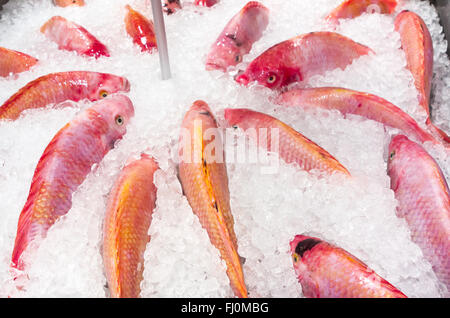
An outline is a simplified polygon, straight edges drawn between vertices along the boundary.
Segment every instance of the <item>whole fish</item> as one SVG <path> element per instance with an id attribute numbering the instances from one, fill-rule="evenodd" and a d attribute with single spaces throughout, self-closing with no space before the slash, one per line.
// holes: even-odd
<path id="1" fill-rule="evenodd" d="M 362 55 L 366 55 L 373 51 L 371 49 L 337 33 L 331 32 L 313 32 L 298 36 L 275 45 L 268 49 L 252 61 L 248 66 L 245 71 L 236 77 L 236 81 L 244 85 L 248 84 L 255 81 L 259 84 L 272 89 L 278 89 L 295 82 L 300 82 L 308 80 L 311 76 L 324 73 L 339 68 L 343 69 Z"/>
<path id="2" fill-rule="evenodd" d="M 164 0 L 164 2 L 163 7 L 165 12 L 169 15 L 176 12 L 177 10 L 182 8 L 181 5 L 180 0 Z"/>
<path id="3" fill-rule="evenodd" d="M 88 99 L 94 101 L 101 99 L 111 94 L 119 92 L 129 92 L 130 88 L 130 83 L 126 78 L 110 74 L 85 71 L 71 71 L 67 72 L 53 73 L 38 78 L 28 83 L 6 101 L 0 108 L 0 119 L 17 119 L 24 110 L 36 108 L 42 108 L 52 104 L 58 104 L 67 100 L 71 100 L 76 102 L 84 99 Z"/>
<path id="4" fill-rule="evenodd" d="M 365 13 L 369 13 L 392 14 L 397 6 L 397 0 L 346 0 L 333 10 L 326 18 L 329 21 L 336 24 L 339 19 L 349 19 L 357 17 Z"/>
<path id="5" fill-rule="evenodd" d="M 132 38 L 134 43 L 140 46 L 142 52 L 146 51 L 151 52 L 158 47 L 157 46 L 153 23 L 140 13 L 134 10 L 128 5 L 126 5 L 127 13 L 125 17 L 125 23 L 126 31 L 131 38 Z"/>
<path id="6" fill-rule="evenodd" d="M 83 27 L 60 16 L 55 16 L 51 18 L 41 27 L 40 31 L 48 38 L 52 41 L 58 44 L 58 48 L 62 50 L 74 51 L 78 54 L 98 58 L 102 56 L 110 56 L 107 47 Z"/>
<path id="7" fill-rule="evenodd" d="M 70 6 L 83 6 L 85 5 L 84 0 L 53 0 L 53 3 L 57 6 L 63 7 Z"/>
<path id="8" fill-rule="evenodd" d="M 306 108 L 313 108 L 318 107 L 331 110 L 335 109 L 344 114 L 355 114 L 381 123 L 387 126 L 399 129 L 421 142 L 425 142 L 430 141 L 434 143 L 439 143 L 433 136 L 421 128 L 413 118 L 399 108 L 384 99 L 374 95 L 343 88 L 333 87 L 322 87 L 318 88 L 293 89 L 283 93 L 276 99 L 277 103 L 287 106 L 292 106 Z"/>
<path id="9" fill-rule="evenodd" d="M 38 59 L 24 53 L 12 50 L 6 48 L 0 47 L 0 77 L 6 77 L 12 74 L 20 73 L 28 70 L 38 62 Z"/>
<path id="10" fill-rule="evenodd" d="M 389 147 L 388 171 L 391 181 L 391 187 L 398 202 L 397 215 L 405 219 L 411 231 L 411 238 L 422 250 L 425 257 L 430 263 L 439 280 L 450 290 L 450 192 L 444 176 L 435 160 L 419 145 L 402 135 L 392 137 Z"/>
<path id="11" fill-rule="evenodd" d="M 407 67 L 411 72 L 414 79 L 414 83 L 418 93 L 419 104 L 427 113 L 428 118 L 426 124 L 435 137 L 439 138 L 446 143 L 450 143 L 450 138 L 446 133 L 431 122 L 430 109 L 429 103 L 430 103 L 431 86 L 433 73 L 433 44 L 430 32 L 422 18 L 415 13 L 410 11 L 405 10 L 398 14 L 395 20 L 395 29 L 400 35 L 402 48 L 405 53 L 407 62 Z"/>
<path id="12" fill-rule="evenodd" d="M 244 55 L 250 52 L 253 43 L 260 39 L 269 22 L 269 10 L 263 5 L 256 1 L 250 1 L 230 20 L 215 42 L 211 47 L 206 60 L 206 70 L 220 69 L 218 70 L 226 71 L 229 66 L 234 66 L 241 62 Z"/>
<path id="13" fill-rule="evenodd" d="M 228 186 L 228 180 L 221 139 L 217 127 L 216 121 L 208 105 L 203 101 L 195 101 L 185 116 L 183 120 L 179 146 L 179 155 L 181 159 L 179 165 L 179 177 L 185 195 L 193 211 L 199 218 L 202 227 L 206 229 L 212 244 L 218 249 L 227 266 L 227 272 L 234 294 L 238 297 L 247 297 L 247 290 L 245 285 L 242 267 L 238 251 L 237 240 L 233 228 L 234 222 L 230 207 L 230 198 Z M 209 133 L 216 133 L 214 138 L 207 138 Z"/>
<path id="14" fill-rule="evenodd" d="M 140 284 L 143 278 L 144 264 L 144 254 L 146 246 L 150 239 L 148 232 L 151 223 L 153 211 L 156 205 L 157 189 L 153 182 L 154 174 L 158 167 L 154 159 L 144 153 L 141 158 L 126 165 L 122 170 L 116 181 L 110 194 L 105 217 L 103 235 L 103 258 L 108 286 L 112 298 L 137 298 L 140 294 Z"/>
<path id="15" fill-rule="evenodd" d="M 249 137 L 257 138 L 258 145 L 264 147 L 268 150 L 277 151 L 282 159 L 288 163 L 296 163 L 303 169 L 307 171 L 314 169 L 328 173 L 340 172 L 350 176 L 348 171 L 343 165 L 324 149 L 289 126 L 281 121 L 269 115 L 247 109 L 233 109 L 229 108 L 225 110 L 225 118 L 230 126 L 242 128 Z M 277 133 L 278 145 L 272 145 L 273 133 Z M 279 149 L 271 149 L 277 147 Z"/>
<path id="16" fill-rule="evenodd" d="M 123 95 L 115 95 L 110 98 L 102 100 L 81 112 L 58 132 L 50 142 L 44 151 L 35 169 L 28 197 L 19 218 L 14 248 L 12 255 L 12 267 L 22 270 L 27 266 L 22 260 L 21 256 L 31 242 L 37 238 L 45 238 L 47 231 L 58 219 L 69 211 L 72 205 L 72 195 L 90 172 L 93 165 L 100 162 L 113 146 L 126 132 L 126 127 L 130 119 L 134 114 L 134 108 L 129 98 Z"/>
<path id="17" fill-rule="evenodd" d="M 408 298 L 403 293 L 377 274 L 364 263 L 354 256 L 343 249 L 328 243 L 318 238 L 301 235 L 297 235 L 290 243 L 291 250 L 295 272 L 302 287 L 302 291 L 305 297 L 310 298 Z"/>
<path id="18" fill-rule="evenodd" d="M 423 107 L 429 116 L 430 112 L 429 107 L 429 103 L 431 88 L 431 83 L 433 72 L 433 46 L 431 36 L 425 23 L 418 15 L 413 12 L 407 11 L 403 11 L 397 15 L 395 22 L 395 28 L 400 34 L 402 48 L 405 53 L 407 62 L 407 67 L 411 72 L 413 76 L 415 86 L 418 92 L 418 96 L 421 107 Z"/>
<path id="19" fill-rule="evenodd" d="M 219 2 L 219 0 L 195 0 L 194 3 L 194 4 L 198 6 L 211 7 Z"/>

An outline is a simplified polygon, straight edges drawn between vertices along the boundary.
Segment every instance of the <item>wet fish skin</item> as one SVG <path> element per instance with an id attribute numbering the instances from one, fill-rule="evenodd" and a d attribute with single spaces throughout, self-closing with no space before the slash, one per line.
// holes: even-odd
<path id="1" fill-rule="evenodd" d="M 110 296 L 114 298 L 137 298 L 140 294 L 140 284 L 143 279 L 144 263 L 144 254 L 146 246 L 150 239 L 148 233 L 156 203 L 157 189 L 154 183 L 154 174 L 159 168 L 155 160 L 148 155 L 142 154 L 141 158 L 131 162 L 124 167 L 116 180 L 109 197 L 104 221 L 103 240 L 103 259 Z"/>
<path id="2" fill-rule="evenodd" d="M 220 1 L 218 0 L 195 0 L 194 3 L 194 4 L 198 6 L 211 7 L 218 3 Z"/>
<path id="3" fill-rule="evenodd" d="M 84 0 L 53 0 L 53 3 L 57 6 L 63 7 L 72 6 L 84 6 L 85 4 Z"/>
<path id="4" fill-rule="evenodd" d="M 333 10 L 327 15 L 326 20 L 327 20 L 337 25 L 339 19 L 348 19 L 355 18 L 367 12 L 372 12 L 369 10 L 373 9 L 375 12 L 383 14 L 392 14 L 397 6 L 397 0 L 346 0 Z"/>
<path id="5" fill-rule="evenodd" d="M 258 138 L 258 144 L 264 147 L 268 150 L 277 151 L 282 159 L 288 163 L 296 163 L 303 169 L 307 171 L 315 169 L 328 174 L 339 172 L 350 176 L 349 172 L 343 165 L 324 149 L 283 122 L 269 115 L 247 109 L 235 109 L 227 108 L 225 111 L 225 118 L 229 126 L 238 127 L 244 130 L 248 136 Z M 272 129 L 278 129 L 278 142 L 279 149 L 270 149 L 277 146 L 272 146 Z M 260 129 L 262 128 L 267 129 L 265 133 L 261 134 Z"/>
<path id="6" fill-rule="evenodd" d="M 398 202 L 397 215 L 405 219 L 410 229 L 412 239 L 421 249 L 425 257 L 430 263 L 439 280 L 450 290 L 450 192 L 444 176 L 436 161 L 418 144 L 410 140 L 405 135 L 396 135 L 391 140 L 389 147 L 388 171 L 391 181 L 391 187 Z"/>
<path id="7" fill-rule="evenodd" d="M 142 52 L 151 52 L 155 50 L 157 46 L 153 22 L 147 18 L 137 11 L 132 9 L 131 5 L 126 5 L 127 13 L 125 17 L 125 23 L 126 31 L 131 38 L 133 39 L 133 43 L 137 44 L 141 49 Z"/>
<path id="8" fill-rule="evenodd" d="M 14 248 L 12 255 L 11 266 L 24 271 L 25 265 L 21 259 L 22 254 L 30 243 L 37 238 L 45 238 L 47 231 L 59 218 L 70 210 L 72 203 L 72 195 L 90 172 L 93 164 L 99 163 L 114 145 L 126 132 L 126 127 L 130 119 L 134 114 L 134 108 L 129 98 L 123 95 L 116 95 L 99 102 L 81 112 L 58 132 L 50 142 L 44 151 L 36 167 L 32 180 L 28 197 L 19 218 Z"/>
<path id="9" fill-rule="evenodd" d="M 98 58 L 102 56 L 110 57 L 110 55 L 107 47 L 88 31 L 83 27 L 60 16 L 54 16 L 47 21 L 41 28 L 40 31 L 50 40 L 58 44 L 58 49 L 63 50 L 74 51 L 83 56 L 88 56 Z"/>
<path id="10" fill-rule="evenodd" d="M 101 99 L 111 94 L 119 92 L 129 92 L 130 88 L 130 82 L 125 78 L 111 74 L 85 71 L 71 71 L 67 72 L 52 73 L 42 76 L 30 82 L 9 98 L 0 108 L 0 119 L 9 119 L 14 120 L 18 118 L 22 112 L 28 109 L 38 108 L 42 108 L 52 104 L 58 104 L 68 100 L 77 102 L 84 99 L 88 99 L 94 101 Z"/>
<path id="11" fill-rule="evenodd" d="M 216 69 L 226 71 L 229 66 L 234 66 L 241 62 L 244 55 L 250 52 L 253 43 L 260 39 L 269 22 L 269 9 L 259 2 L 255 1 L 250 1 L 228 22 L 224 29 L 211 47 L 206 60 L 206 70 L 212 70 Z"/>
<path id="12" fill-rule="evenodd" d="M 339 68 L 343 69 L 353 62 L 355 59 L 373 52 L 371 49 L 335 32 L 312 32 L 307 34 L 303 34 L 277 44 L 266 50 L 249 64 L 244 72 L 237 76 L 235 79 L 240 84 L 247 85 L 252 82 L 256 82 L 271 89 L 280 89 L 294 82 L 302 82 L 315 75 Z"/>
<path id="13" fill-rule="evenodd" d="M 431 83 L 433 72 L 433 46 L 431 36 L 425 23 L 422 18 L 413 12 L 405 10 L 398 14 L 395 20 L 395 29 L 400 35 L 402 48 L 405 53 L 407 62 L 407 67 L 411 72 L 413 76 L 416 89 L 417 89 L 420 106 L 430 115 L 429 104 L 431 88 Z"/>
<path id="14" fill-rule="evenodd" d="M 185 195 L 193 211 L 198 217 L 202 226 L 208 233 L 211 243 L 219 250 L 221 257 L 227 265 L 227 272 L 233 292 L 238 297 L 247 297 L 247 290 L 245 285 L 242 267 L 238 251 L 237 240 L 234 231 L 234 221 L 231 213 L 226 164 L 222 160 L 224 156 L 220 135 L 216 134 L 214 138 L 206 139 L 205 134 L 217 132 L 217 123 L 208 105 L 203 101 L 195 101 L 186 114 L 181 125 L 184 132 L 180 137 L 179 148 L 179 178 Z M 208 154 L 207 149 L 217 145 L 212 152 Z M 189 131 L 189 136 L 182 135 Z"/>
<path id="15" fill-rule="evenodd" d="M 354 256 L 343 249 L 328 243 L 318 238 L 302 235 L 296 235 L 294 239 L 290 242 L 291 251 L 295 272 L 302 287 L 303 295 L 308 298 L 408 298 L 403 293 L 377 274 L 365 264 Z"/>
<path id="16" fill-rule="evenodd" d="M 20 73 L 28 70 L 38 62 L 38 59 L 24 53 L 9 49 L 0 47 L 0 77 L 6 77 L 12 74 Z"/>
<path id="17" fill-rule="evenodd" d="M 322 87 L 318 88 L 314 88 L 294 89 L 284 92 L 276 99 L 276 103 L 286 106 L 291 107 L 314 108 L 318 107 L 331 110 L 335 109 L 344 114 L 355 114 L 381 123 L 388 126 L 399 129 L 422 143 L 425 142 L 440 143 L 432 135 L 421 128 L 413 118 L 396 106 L 384 99 L 372 94 L 352 90 L 338 87 Z"/>

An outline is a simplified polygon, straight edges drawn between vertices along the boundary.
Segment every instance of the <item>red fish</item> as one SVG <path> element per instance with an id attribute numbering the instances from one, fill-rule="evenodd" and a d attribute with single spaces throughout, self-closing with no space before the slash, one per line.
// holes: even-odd
<path id="1" fill-rule="evenodd" d="M 63 7 L 70 6 L 83 6 L 85 5 L 84 0 L 53 0 L 53 3 L 57 6 Z"/>
<path id="2" fill-rule="evenodd" d="M 430 141 L 434 143 L 438 143 L 436 139 L 430 134 L 421 128 L 413 118 L 396 106 L 377 96 L 370 94 L 337 87 L 323 87 L 317 88 L 294 89 L 283 93 L 277 98 L 276 102 L 286 106 L 292 106 L 306 108 L 313 108 L 318 107 L 328 109 L 335 109 L 339 111 L 343 114 L 355 114 L 381 123 L 388 126 L 399 129 L 421 142 Z"/>
<path id="3" fill-rule="evenodd" d="M 209 70 L 217 69 L 226 71 L 229 66 L 234 66 L 241 62 L 244 55 L 250 52 L 253 43 L 260 39 L 269 22 L 269 11 L 265 6 L 260 3 L 255 1 L 251 1 L 246 4 L 228 23 L 215 42 L 212 46 L 206 60 L 206 69 Z"/>
<path id="4" fill-rule="evenodd" d="M 153 21 L 149 20 L 144 16 L 140 13 L 132 9 L 131 6 L 127 5 L 126 8 L 128 11 L 126 15 L 125 20 L 126 31 L 131 38 L 132 38 L 134 43 L 140 46 L 142 52 L 146 51 L 151 52 L 157 48 L 157 44 L 154 30 Z"/>
<path id="5" fill-rule="evenodd" d="M 42 108 L 52 104 L 58 104 L 67 100 L 78 101 L 85 99 L 95 101 L 117 92 L 128 92 L 130 89 L 130 83 L 126 78 L 110 74 L 85 71 L 73 71 L 69 72 L 52 73 L 38 78 L 30 82 L 7 100 L 0 108 L 0 119 L 17 119 L 24 110 L 35 108 Z"/>
<path id="6" fill-rule="evenodd" d="M 401 40 L 402 48 L 405 53 L 407 62 L 407 67 L 411 72 L 413 76 L 415 86 L 418 92 L 419 105 L 427 112 L 428 117 L 427 124 L 436 137 L 447 143 L 450 143 L 450 138 L 447 134 L 432 123 L 430 117 L 430 109 L 429 105 L 430 101 L 431 87 L 433 72 L 433 45 L 430 33 L 425 23 L 422 18 L 413 12 L 405 10 L 398 14 L 395 20 L 395 29 L 399 32 Z"/>
<path id="7" fill-rule="evenodd" d="M 153 211 L 156 205 L 157 189 L 153 182 L 155 172 L 159 168 L 154 159 L 144 153 L 141 158 L 126 165 L 120 173 L 110 194 L 104 222 L 103 241 L 103 258 L 109 291 L 112 298 L 137 298 L 140 294 L 140 284 L 143 278 L 144 265 L 144 254 L 146 246 L 150 239 L 148 232 L 151 223 Z"/>
<path id="8" fill-rule="evenodd" d="M 364 263 L 354 256 L 343 249 L 330 244 L 318 238 L 301 235 L 297 235 L 290 243 L 291 250 L 295 272 L 302 287 L 303 295 L 308 298 L 408 298 L 403 293 L 377 274 Z"/>
<path id="9" fill-rule="evenodd" d="M 247 290 L 245 285 L 242 267 L 239 256 L 236 236 L 234 232 L 234 222 L 230 206 L 230 196 L 228 186 L 228 180 L 222 145 L 216 121 L 207 104 L 202 101 L 195 101 L 185 116 L 182 125 L 183 133 L 180 138 L 179 147 L 179 155 L 181 159 L 179 165 L 179 178 L 186 197 L 193 211 L 199 218 L 201 225 L 208 233 L 211 242 L 219 251 L 227 266 L 227 272 L 233 292 L 238 297 L 247 297 Z M 214 138 L 208 137 L 208 133 L 215 134 Z"/>
<path id="10" fill-rule="evenodd" d="M 96 38 L 83 27 L 60 16 L 54 16 L 43 25 L 40 30 L 47 37 L 52 41 L 58 44 L 58 48 L 62 50 L 75 51 L 80 55 L 91 56 L 97 58 L 104 56 L 110 56 L 107 47 Z"/>
<path id="11" fill-rule="evenodd" d="M 164 11 L 169 15 L 176 12 L 178 9 L 182 9 L 181 8 L 180 0 L 164 0 L 164 5 L 163 3 Z"/>
<path id="12" fill-rule="evenodd" d="M 220 1 L 218 0 L 195 0 L 194 3 L 194 4 L 198 6 L 211 7 L 218 3 Z"/>
<path id="13" fill-rule="evenodd" d="M 311 76 L 339 68 L 343 69 L 362 55 L 366 55 L 373 51 L 369 48 L 358 43 L 342 35 L 332 32 L 313 32 L 307 34 L 301 35 L 285 41 L 273 46 L 265 51 L 251 62 L 243 73 L 236 77 L 236 81 L 245 85 L 255 81 L 259 84 L 272 89 L 278 89 L 295 82 L 302 82 L 308 80 Z"/>
<path id="14" fill-rule="evenodd" d="M 17 74 L 28 70 L 38 62 L 36 58 L 20 52 L 0 47 L 0 77 L 6 77 L 12 74 Z"/>
<path id="15" fill-rule="evenodd" d="M 419 145 L 402 135 L 397 135 L 392 138 L 389 146 L 388 173 L 391 179 L 391 187 L 398 202 L 397 215 L 406 219 L 411 232 L 411 238 L 422 250 L 425 257 L 431 264 L 436 275 L 446 286 L 450 291 L 450 191 L 444 176 L 436 161 Z"/>
<path id="16" fill-rule="evenodd" d="M 126 127 L 130 119 L 134 114 L 134 108 L 129 98 L 123 95 L 115 95 L 110 98 L 102 100 L 81 112 L 58 132 L 47 146 L 36 167 L 27 199 L 19 218 L 14 248 L 12 255 L 12 267 L 22 270 L 27 266 L 22 260 L 21 255 L 35 238 L 45 238 L 48 229 L 63 215 L 67 214 L 72 205 L 72 195 L 90 172 L 93 165 L 100 162 L 113 146 L 126 132 Z"/>
<path id="17" fill-rule="evenodd" d="M 269 115 L 247 109 L 233 109 L 229 108 L 225 110 L 225 118 L 229 125 L 243 129 L 247 135 L 258 139 L 258 144 L 268 150 L 277 151 L 282 159 L 288 163 L 296 163 L 303 169 L 307 171 L 314 169 L 328 173 L 339 172 L 350 175 L 347 169 L 341 164 L 334 157 L 321 147 L 298 132 L 288 125 Z M 278 135 L 278 149 L 272 149 L 272 135 L 275 128 Z M 265 129 L 264 133 L 261 133 L 261 129 Z"/>
<path id="18" fill-rule="evenodd" d="M 371 13 L 392 14 L 397 6 L 397 0 L 346 0 L 340 5 L 331 12 L 326 18 L 329 22 L 337 23 L 339 19 L 349 19 L 357 17 L 365 13 Z"/>

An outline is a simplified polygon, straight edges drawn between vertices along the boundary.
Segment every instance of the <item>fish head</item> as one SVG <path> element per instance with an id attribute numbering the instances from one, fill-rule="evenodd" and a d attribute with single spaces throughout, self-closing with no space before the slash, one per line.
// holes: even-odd
<path id="1" fill-rule="evenodd" d="M 242 62 L 242 53 L 233 35 L 226 35 L 215 43 L 213 45 L 210 50 L 206 59 L 206 70 L 210 71 L 213 70 L 218 70 L 227 71 L 228 67 L 237 65 L 238 63 Z"/>
<path id="2" fill-rule="evenodd" d="M 116 94 L 104 99 L 103 99 L 91 107 L 90 111 L 95 113 L 100 122 L 101 120 L 103 129 L 102 134 L 105 144 L 110 146 L 112 148 L 117 140 L 122 138 L 126 132 L 126 128 L 131 119 L 134 115 L 134 108 L 132 102 L 127 96 L 120 94 Z"/>
<path id="3" fill-rule="evenodd" d="M 58 6 L 62 7 L 71 6 L 84 6 L 85 4 L 84 0 L 54 0 L 53 3 Z"/>
<path id="4" fill-rule="evenodd" d="M 130 92 L 130 84 L 128 80 L 124 77 L 108 74 L 100 73 L 95 80 L 91 80 L 88 84 L 88 99 L 92 101 L 103 99 L 112 94 L 120 92 Z"/>

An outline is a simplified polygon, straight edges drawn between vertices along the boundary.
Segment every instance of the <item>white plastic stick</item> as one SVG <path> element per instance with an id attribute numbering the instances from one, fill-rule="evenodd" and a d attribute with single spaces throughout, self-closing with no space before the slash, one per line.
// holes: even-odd
<path id="1" fill-rule="evenodd" d="M 164 80 L 169 79 L 171 76 L 169 60 L 168 53 L 167 41 L 164 22 L 162 6 L 161 0 L 151 0 L 153 17 L 156 35 L 157 47 L 159 54 L 161 70 L 162 78 Z"/>

